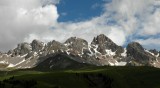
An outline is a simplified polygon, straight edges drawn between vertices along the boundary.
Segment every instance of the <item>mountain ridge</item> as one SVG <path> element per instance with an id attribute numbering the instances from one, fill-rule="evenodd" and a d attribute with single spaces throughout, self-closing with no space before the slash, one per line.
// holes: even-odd
<path id="1" fill-rule="evenodd" d="M 124 65 L 133 66 L 151 66 L 160 68 L 160 52 L 154 49 L 152 50 L 147 50 L 142 47 L 138 42 L 132 42 L 128 44 L 126 48 L 124 48 L 121 46 L 119 46 L 106 36 L 103 34 L 101 34 L 96 37 L 94 37 L 92 42 L 90 44 L 85 40 L 80 38 L 74 37 L 72 37 L 68 39 L 63 43 L 61 43 L 55 40 L 51 41 L 47 43 L 46 44 L 38 40 L 34 40 L 30 43 L 26 43 L 26 42 L 18 44 L 16 48 L 12 50 L 9 50 L 8 53 L 0 53 L 0 68 L 12 68 L 19 69 L 32 68 L 37 66 L 41 63 L 49 58 L 51 58 L 50 55 L 53 54 L 55 55 L 60 54 L 64 54 L 71 59 L 79 63 L 85 63 L 93 65 L 102 66 L 106 65 L 115 66 L 126 66 Z"/>

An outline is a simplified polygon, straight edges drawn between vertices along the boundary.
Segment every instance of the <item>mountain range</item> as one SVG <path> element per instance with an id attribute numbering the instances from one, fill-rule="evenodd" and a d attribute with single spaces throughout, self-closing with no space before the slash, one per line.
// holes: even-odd
<path id="1" fill-rule="evenodd" d="M 50 42 L 46 43 L 43 42 L 38 40 L 34 40 L 30 43 L 25 42 L 23 43 L 18 44 L 16 48 L 8 51 L 7 53 L 0 53 L 0 69 L 2 70 L 10 68 L 17 69 L 35 68 L 42 69 L 47 69 L 68 68 L 77 68 L 82 67 L 88 65 L 105 66 L 103 65 L 116 66 L 150 66 L 160 68 L 160 52 L 154 49 L 153 50 L 149 50 L 145 49 L 137 42 L 132 42 L 128 44 L 126 48 L 124 48 L 121 46 L 119 46 L 113 42 L 113 41 L 103 34 L 101 34 L 96 37 L 94 37 L 92 42 L 90 44 L 85 40 L 80 38 L 74 37 L 72 37 L 68 39 L 63 43 L 54 40 Z"/>

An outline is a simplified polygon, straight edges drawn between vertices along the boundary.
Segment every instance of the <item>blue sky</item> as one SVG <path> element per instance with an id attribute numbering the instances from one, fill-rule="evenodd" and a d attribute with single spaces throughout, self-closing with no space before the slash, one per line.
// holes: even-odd
<path id="1" fill-rule="evenodd" d="M 59 4 L 57 5 L 58 11 L 59 14 L 60 12 L 60 16 L 58 20 L 60 22 L 74 21 L 74 22 L 86 20 L 90 19 L 94 17 L 99 16 L 103 13 L 103 6 L 105 3 L 111 1 L 109 0 L 106 1 L 102 0 L 61 0 Z"/>

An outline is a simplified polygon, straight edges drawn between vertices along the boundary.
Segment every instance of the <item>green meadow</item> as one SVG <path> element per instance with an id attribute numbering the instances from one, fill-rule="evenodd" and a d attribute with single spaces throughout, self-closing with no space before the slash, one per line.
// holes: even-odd
<path id="1" fill-rule="evenodd" d="M 33 70 L 22 70 L 8 71 L 4 71 L 0 72 L 0 79 L 2 82 L 6 79 L 10 79 L 10 77 L 14 77 L 14 80 L 35 80 L 37 84 L 29 88 L 160 88 L 160 69 L 151 67 L 112 67 L 108 66 L 100 67 L 89 66 L 91 67 L 87 67 L 78 69 L 70 69 L 43 71 Z M 6 83 L 4 88 L 12 88 L 13 85 L 8 83 Z M 15 88 L 24 88 L 18 84 L 13 87 Z"/>

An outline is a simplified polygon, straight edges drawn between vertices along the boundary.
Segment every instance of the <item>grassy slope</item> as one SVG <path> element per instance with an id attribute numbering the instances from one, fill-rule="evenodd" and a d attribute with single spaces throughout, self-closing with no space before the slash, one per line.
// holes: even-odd
<path id="1" fill-rule="evenodd" d="M 102 74 L 109 77 L 113 79 L 113 81 L 112 88 L 160 88 L 160 69 L 149 67 L 86 67 L 88 68 L 76 69 L 69 70 L 53 71 L 47 72 L 29 71 L 17 71 L 11 72 L 5 73 L 7 72 L 1 72 L 0 75 L 0 80 L 2 80 L 5 78 L 7 78 L 14 75 L 17 76 L 14 78 L 19 79 L 23 79 L 27 80 L 28 79 L 32 79 L 37 80 L 38 83 L 37 88 L 77 88 L 88 88 L 88 80 L 85 80 L 87 79 L 82 76 L 85 74 Z M 78 77 L 77 75 L 78 73 Z"/>

